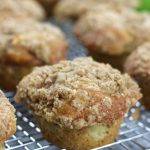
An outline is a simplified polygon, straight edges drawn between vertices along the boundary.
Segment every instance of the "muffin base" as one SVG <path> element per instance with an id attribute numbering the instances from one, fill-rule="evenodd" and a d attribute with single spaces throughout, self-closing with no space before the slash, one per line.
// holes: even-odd
<path id="1" fill-rule="evenodd" d="M 122 121 L 122 118 L 120 118 L 110 123 L 104 124 L 96 125 L 89 127 L 84 128 L 79 130 L 62 128 L 57 125 L 56 124 L 47 122 L 46 119 L 41 118 L 43 117 L 36 117 L 42 132 L 43 136 L 50 142 L 60 147 L 60 148 L 64 148 L 72 150 L 87 150 L 93 148 L 102 146 L 109 143 L 113 142 L 116 137 L 118 133 L 118 130 Z"/>
<path id="2" fill-rule="evenodd" d="M 143 104 L 141 105 L 144 105 L 145 108 L 150 111 L 150 93 L 149 88 L 147 89 L 142 86 L 141 87 L 141 91 L 143 94 L 143 98 L 139 101 Z"/>
<path id="3" fill-rule="evenodd" d="M 126 59 L 128 55 L 126 52 L 126 54 L 118 55 L 110 55 L 103 53 L 92 50 L 89 50 L 88 53 L 88 55 L 92 56 L 95 60 L 99 62 L 108 63 L 112 65 L 112 67 L 113 67 L 120 70 L 121 71 L 123 71 L 123 66 Z"/>
<path id="4" fill-rule="evenodd" d="M 145 75 L 141 75 L 139 74 L 138 76 L 138 74 L 132 77 L 138 82 L 141 89 L 141 91 L 143 95 L 143 97 L 140 101 L 144 106 L 147 110 L 150 110 L 150 88 L 149 90 L 150 85 L 150 81 L 149 77 Z"/>
<path id="5" fill-rule="evenodd" d="M 1 87 L 7 90 L 15 90 L 16 88 L 16 86 L 23 77 L 29 73 L 31 72 L 29 71 L 31 71 L 33 67 L 29 66 L 14 65 L 12 64 L 0 64 L 0 86 L 3 86 Z"/>
<path id="6" fill-rule="evenodd" d="M 2 142 L 0 142 L 0 150 L 4 150 L 4 143 Z"/>
<path id="7" fill-rule="evenodd" d="M 141 99 L 142 106 L 143 104 L 145 108 L 150 111 L 150 95 L 149 98 L 143 97 L 143 99 Z"/>

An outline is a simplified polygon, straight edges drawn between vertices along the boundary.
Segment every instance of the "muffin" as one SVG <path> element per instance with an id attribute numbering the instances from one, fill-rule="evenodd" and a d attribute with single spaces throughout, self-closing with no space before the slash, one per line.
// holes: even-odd
<path id="1" fill-rule="evenodd" d="M 143 95 L 143 98 L 141 100 L 142 104 L 148 109 L 150 110 L 150 77 L 150 70 L 149 72 L 150 66 L 150 42 L 146 42 L 140 46 L 134 51 L 130 54 L 125 63 L 124 70 L 128 73 L 138 82 L 140 87 L 141 87 L 141 91 Z"/>
<path id="2" fill-rule="evenodd" d="M 1 16 L 0 17 L 6 18 L 4 17 L 9 16 L 11 16 L 17 18 L 23 18 L 27 17 L 28 18 L 32 18 L 36 20 L 40 20 L 44 19 L 45 15 L 45 13 L 42 7 L 34 0 L 0 0 L 0 12 Z"/>
<path id="3" fill-rule="evenodd" d="M 16 129 L 16 124 L 15 111 L 14 107 L 10 104 L 8 100 L 4 95 L 1 90 L 0 93 L 0 150 L 3 150 L 4 148 L 4 141 L 9 138 L 9 137 L 15 133 Z"/>
<path id="4" fill-rule="evenodd" d="M 148 14 L 144 13 L 139 13 L 127 8 L 122 8 L 115 10 L 111 10 L 104 11 L 105 7 L 100 9 L 97 9 L 101 7 L 96 8 L 91 10 L 81 17 L 75 24 L 73 28 L 73 31 L 78 38 L 87 48 L 89 52 L 89 55 L 93 56 L 94 59 L 101 62 L 109 63 L 114 67 L 120 70 L 123 70 L 123 65 L 126 58 L 132 51 L 133 50 L 146 39 L 149 39 L 149 33 L 145 32 L 141 35 L 144 30 L 149 28 L 148 27 L 149 23 L 145 23 L 149 20 L 150 20 L 150 16 Z"/>
<path id="5" fill-rule="evenodd" d="M 53 64 L 65 58 L 67 50 L 67 42 L 64 35 L 59 28 L 58 28 L 53 25 L 45 23 L 40 23 L 27 19 L 29 20 L 21 20 L 8 18 L 7 20 L 1 20 L 0 27 L 0 81 L 0 85 L 9 90 L 13 90 L 16 86 L 22 77 L 30 72 L 34 66 L 39 66 L 47 64 Z"/>
<path id="6" fill-rule="evenodd" d="M 47 14 L 47 16 L 51 16 L 53 13 L 54 8 L 58 1 L 61 1 L 59 0 L 37 0 L 44 8 Z"/>
<path id="7" fill-rule="evenodd" d="M 23 78 L 17 87 L 17 92 L 15 97 L 17 102 L 25 103 L 33 112 L 38 122 L 44 137 L 50 142 L 59 146 L 59 147 L 74 150 L 86 150 L 104 145 L 113 141 L 117 135 L 119 127 L 125 113 L 141 96 L 138 85 L 126 74 L 122 75 L 118 70 L 114 69 L 109 65 L 98 63 L 92 60 L 92 58 L 78 58 L 72 61 L 61 61 L 60 63 L 50 66 L 38 67 L 30 74 Z"/>
<path id="8" fill-rule="evenodd" d="M 112 6 L 113 8 L 120 7 L 120 6 L 123 7 L 130 7 L 132 8 L 137 6 L 138 4 L 138 0 L 62 0 L 58 2 L 55 8 L 55 14 L 57 18 L 62 19 L 71 18 L 76 19 L 78 18 L 85 13 L 90 9 L 92 8 L 90 7 L 96 6 L 100 4 L 106 4 Z"/>

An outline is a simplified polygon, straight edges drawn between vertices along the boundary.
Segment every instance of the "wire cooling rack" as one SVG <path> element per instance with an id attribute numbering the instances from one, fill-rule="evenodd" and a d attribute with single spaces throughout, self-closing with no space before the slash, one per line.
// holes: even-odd
<path id="1" fill-rule="evenodd" d="M 146 111 L 140 104 L 141 103 L 137 103 L 135 107 L 131 109 L 129 113 L 125 115 L 125 117 L 124 121 L 121 126 L 119 134 L 115 141 L 112 144 L 106 145 L 102 147 L 93 149 L 94 150 L 150 150 L 150 112 Z M 47 142 L 42 136 L 40 132 L 40 130 L 37 126 L 36 122 L 32 115 L 30 111 L 23 106 L 23 105 L 15 103 L 15 102 L 13 98 L 13 92 L 5 92 L 5 95 L 9 98 L 11 103 L 13 104 L 16 109 L 17 123 L 17 130 L 16 134 L 6 141 L 5 144 L 6 150 L 59 150 L 61 149 Z M 68 59 L 72 59 L 75 57 L 81 56 L 85 56 L 86 54 L 86 49 L 74 38 L 72 33 L 71 32 L 71 22 L 60 23 L 58 22 L 54 19 L 52 19 L 51 22 L 59 26 L 65 32 L 69 42 L 69 46 Z"/>

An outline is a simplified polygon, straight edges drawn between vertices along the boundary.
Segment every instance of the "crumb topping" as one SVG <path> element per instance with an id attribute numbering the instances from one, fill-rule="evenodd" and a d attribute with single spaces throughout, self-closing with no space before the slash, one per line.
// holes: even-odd
<path id="1" fill-rule="evenodd" d="M 126 48 L 133 40 L 133 38 L 129 31 L 129 26 L 127 26 L 125 19 L 121 14 L 115 11 L 111 10 L 105 11 L 101 11 L 99 10 L 98 12 L 94 10 L 95 11 L 92 10 L 80 18 L 78 22 L 74 25 L 74 32 L 79 38 L 86 46 L 92 46 L 97 47 L 97 49 L 105 53 L 108 53 L 112 55 L 120 54 L 126 51 L 127 52 L 131 50 Z"/>
<path id="2" fill-rule="evenodd" d="M 1 16 L 0 17 L 11 16 L 16 17 L 17 19 L 17 17 L 21 18 L 22 17 L 26 17 L 38 20 L 41 19 L 43 19 L 45 15 L 45 13 L 42 7 L 34 0 L 0 0 L 1 5 L 0 6 L 0 12 Z"/>
<path id="3" fill-rule="evenodd" d="M 15 20 L 11 18 L 9 18 L 1 21 L 0 28 L 1 35 L 0 36 L 0 44 L 1 42 L 0 49 L 0 57 L 3 59 L 8 59 L 3 61 L 10 61 L 14 63 L 20 64 L 24 63 L 25 64 L 30 64 L 49 63 L 47 64 L 52 63 L 56 60 L 61 58 L 60 57 L 66 52 L 67 47 L 67 43 L 64 34 L 56 27 L 50 24 L 44 23 L 38 23 L 34 21 L 30 20 Z"/>
<path id="4" fill-rule="evenodd" d="M 9 102 L 2 92 L 1 90 L 0 93 L 0 142 L 2 142 L 8 138 L 13 134 L 14 134 L 14 133 L 16 129 L 15 124 L 16 126 L 15 110 L 14 108 Z"/>
<path id="5" fill-rule="evenodd" d="M 64 1 L 59 1 L 57 5 L 56 4 L 55 12 L 56 16 L 63 19 L 63 18 L 72 17 L 77 17 L 77 18 L 85 13 L 91 9 L 91 8 L 96 6 L 100 4 L 101 5 L 105 4 L 108 5 L 113 8 L 120 7 L 120 6 L 125 7 L 123 6 L 128 7 L 132 7 L 137 6 L 138 2 L 137 0 L 113 0 L 113 3 L 112 0 L 81 0 L 83 1 L 77 0 L 62 0 Z"/>
<path id="6" fill-rule="evenodd" d="M 144 41 L 149 39 L 149 31 L 148 26 L 150 21 L 150 15 L 146 13 L 139 13 L 133 10 L 125 8 L 112 9 L 108 9 L 109 8 L 106 4 L 102 6 L 98 5 L 92 9 L 80 18 L 74 26 L 74 32 L 84 44 L 88 47 L 90 47 L 98 51 L 112 55 L 119 55 L 125 53 L 129 53 L 139 45 L 144 42 Z M 147 28 L 147 32 L 145 32 L 146 30 Z"/>
<path id="7" fill-rule="evenodd" d="M 88 0 L 81 0 L 83 1 L 75 0 L 62 0 L 64 1 L 59 1 L 55 8 L 55 15 L 58 17 L 63 19 L 69 17 L 77 17 L 84 13 L 93 5 L 94 1 Z"/>
<path id="8" fill-rule="evenodd" d="M 133 51 L 127 59 L 125 65 L 125 69 L 128 73 L 132 75 L 140 73 L 141 74 L 148 76 L 150 76 L 150 70 L 149 72 L 150 68 L 150 42 L 146 42 L 140 46 L 134 51 Z"/>
<path id="9" fill-rule="evenodd" d="M 31 108 L 35 114 L 45 118 L 50 122 L 54 122 L 62 127 L 80 129 L 84 127 L 105 122 L 109 122 L 123 116 L 127 109 L 134 104 L 136 100 L 140 98 L 141 96 L 138 85 L 127 75 L 122 75 L 118 70 L 114 69 L 109 65 L 107 65 L 93 61 L 92 58 L 78 58 L 72 61 L 62 61 L 58 64 L 51 66 L 40 67 L 35 69 L 32 73 L 27 76 L 19 83 L 17 93 L 15 97 L 18 102 L 22 102 L 27 104 Z"/>

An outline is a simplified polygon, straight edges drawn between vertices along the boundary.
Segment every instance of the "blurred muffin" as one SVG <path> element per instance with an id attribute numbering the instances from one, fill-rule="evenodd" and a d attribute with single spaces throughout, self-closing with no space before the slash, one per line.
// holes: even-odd
<path id="1" fill-rule="evenodd" d="M 11 16 L 17 18 L 23 18 L 27 17 L 28 18 L 32 18 L 36 20 L 40 20 L 44 19 L 45 15 L 45 13 L 42 7 L 34 0 L 0 0 L 0 15 L 1 13 L 0 17 L 6 18 L 5 17 L 7 16 Z"/>
<path id="2" fill-rule="evenodd" d="M 50 24 L 44 23 L 38 23 L 28 19 L 29 20 L 15 20 L 10 18 L 6 20 L 1 20 L 0 27 L 0 84 L 7 89 L 15 89 L 16 86 L 22 77 L 30 72 L 34 66 L 39 66 L 47 64 L 53 64 L 65 58 L 67 50 L 67 42 L 64 35 L 59 28 L 56 27 Z"/>
<path id="3" fill-rule="evenodd" d="M 107 10 L 109 11 L 101 11 L 101 13 L 97 13 L 96 11 L 91 11 L 89 12 L 85 15 L 80 18 L 75 24 L 73 29 L 75 34 L 88 49 L 89 51 L 89 55 L 93 56 L 95 60 L 102 62 L 109 63 L 114 67 L 119 69 L 122 70 L 122 66 L 125 59 L 128 54 L 132 49 L 132 45 L 130 48 L 131 43 L 133 43 L 134 39 L 134 37 L 130 33 L 130 29 L 126 22 L 124 17 L 119 13 L 115 11 L 111 10 Z"/>
<path id="4" fill-rule="evenodd" d="M 96 6 L 100 4 L 105 4 L 109 5 L 113 8 L 116 8 L 121 6 L 122 7 L 136 7 L 138 4 L 138 0 L 62 0 L 58 2 L 55 8 L 55 14 L 57 18 L 62 19 L 71 18 L 76 19 L 78 18 L 90 9 L 92 8 L 90 7 Z"/>
<path id="5" fill-rule="evenodd" d="M 95 59 L 96 60 L 102 62 L 109 63 L 114 67 L 123 70 L 123 65 L 126 58 L 130 52 L 134 49 L 146 39 L 150 39 L 149 38 L 150 33 L 146 32 L 145 31 L 143 35 L 141 35 L 144 30 L 148 29 L 149 31 L 147 23 L 148 19 L 150 23 L 150 16 L 147 14 L 143 13 L 139 13 L 132 10 L 131 9 L 123 8 L 115 10 L 111 10 L 103 11 L 105 7 L 100 9 L 96 9 L 101 7 L 97 7 L 97 8 L 93 9 L 81 17 L 75 24 L 73 29 L 75 34 L 88 49 L 89 51 L 89 55 L 92 55 Z M 147 20 L 146 23 L 144 20 Z"/>
<path id="6" fill-rule="evenodd" d="M 124 67 L 126 72 L 130 74 L 139 84 L 139 85 L 141 88 L 142 94 L 143 92 L 143 97 L 141 101 L 144 106 L 148 109 L 150 110 L 150 78 L 150 42 L 147 42 L 145 43 L 137 48 L 137 49 L 130 54 L 125 63 L 125 65 Z"/>
<path id="7" fill-rule="evenodd" d="M 124 114 L 141 96 L 138 85 L 126 74 L 122 75 L 118 70 L 114 69 L 109 65 L 98 63 L 94 61 L 90 58 L 78 58 L 73 61 L 62 61 L 55 65 L 36 68 L 32 73 L 23 78 L 17 87 L 17 92 L 15 97 L 17 102 L 20 102 L 26 104 L 32 110 L 38 121 L 43 134 L 46 139 L 54 144 L 58 145 L 59 147 L 69 149 L 84 150 L 93 148 L 98 147 L 113 141 L 117 135 L 120 124 L 123 118 Z"/>
<path id="8" fill-rule="evenodd" d="M 15 111 L 14 107 L 10 104 L 8 100 L 4 95 L 1 90 L 0 93 L 0 150 L 3 150 L 4 148 L 4 141 L 9 138 L 9 137 L 15 133 L 16 129 L 16 124 Z"/>
<path id="9" fill-rule="evenodd" d="M 54 8 L 58 1 L 61 1 L 59 0 L 37 0 L 44 8 L 46 10 L 47 16 L 49 16 L 53 14 L 53 12 Z"/>

